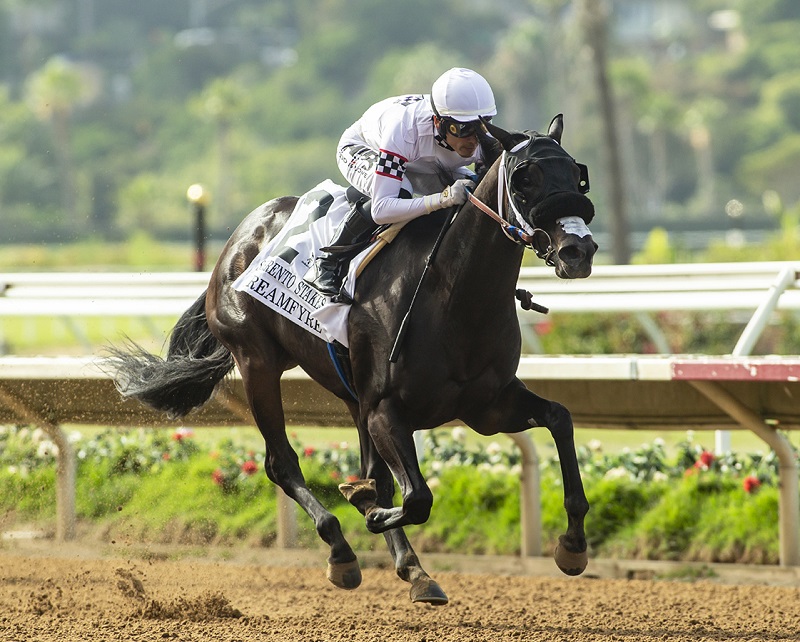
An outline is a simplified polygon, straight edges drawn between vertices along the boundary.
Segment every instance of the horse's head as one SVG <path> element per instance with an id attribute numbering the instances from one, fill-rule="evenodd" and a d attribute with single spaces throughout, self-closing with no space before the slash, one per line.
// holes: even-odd
<path id="1" fill-rule="evenodd" d="M 598 248 L 587 226 L 594 216 L 594 206 L 585 194 L 589 191 L 588 171 L 585 165 L 579 164 L 560 146 L 563 129 L 563 117 L 559 114 L 552 121 L 546 135 L 534 131 L 508 132 L 490 123 L 485 123 L 489 132 L 500 144 L 503 150 L 497 163 L 498 178 L 505 203 L 499 202 L 498 208 L 508 207 L 507 221 L 525 230 L 527 244 L 549 265 L 554 266 L 557 277 L 569 279 L 586 277 L 591 274 L 593 257 Z"/>

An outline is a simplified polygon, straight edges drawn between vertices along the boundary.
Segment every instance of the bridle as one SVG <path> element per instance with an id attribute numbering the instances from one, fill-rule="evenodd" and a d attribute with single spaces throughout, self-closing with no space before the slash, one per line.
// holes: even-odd
<path id="1" fill-rule="evenodd" d="M 520 220 L 524 220 L 515 206 L 510 196 L 511 192 L 505 168 L 506 164 L 506 154 L 504 150 L 500 159 L 498 174 L 498 191 L 497 200 L 499 213 L 495 211 L 476 197 L 470 192 L 468 196 L 468 201 L 500 225 L 502 233 L 513 242 L 528 249 L 532 249 L 538 258 L 544 261 L 547 266 L 555 267 L 554 256 L 556 249 L 549 234 L 543 229 L 535 226 L 530 233 L 520 226 L 515 225 L 508 221 L 503 214 L 505 199 L 507 194 L 510 208 Z M 543 239 L 545 243 L 536 243 L 536 239 Z"/>

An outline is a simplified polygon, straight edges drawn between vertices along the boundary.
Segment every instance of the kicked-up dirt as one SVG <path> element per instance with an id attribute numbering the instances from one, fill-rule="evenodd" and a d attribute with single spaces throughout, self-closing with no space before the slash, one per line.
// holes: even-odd
<path id="1" fill-rule="evenodd" d="M 644 579 L 608 579 L 591 575 L 575 578 L 521 574 L 498 574 L 483 572 L 436 571 L 431 573 L 451 598 L 449 605 L 437 607 L 410 603 L 407 586 L 388 568 L 364 568 L 362 586 L 352 592 L 339 590 L 326 581 L 324 563 L 298 554 L 299 565 L 292 565 L 291 555 L 276 561 L 267 552 L 253 553 L 247 558 L 200 557 L 173 559 L 167 553 L 107 554 L 40 544 L 34 548 L 7 546 L 0 550 L 0 639 L 4 642 L 138 641 L 247 642 L 255 641 L 488 642 L 506 641 L 635 642 L 720 640 L 757 641 L 800 640 L 800 589 L 795 581 L 778 587 L 743 577 L 735 585 L 708 578 L 699 581 Z"/>

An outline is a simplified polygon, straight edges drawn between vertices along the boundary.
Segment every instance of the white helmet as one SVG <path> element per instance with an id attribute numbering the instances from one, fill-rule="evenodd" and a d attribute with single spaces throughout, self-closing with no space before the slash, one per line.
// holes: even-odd
<path id="1" fill-rule="evenodd" d="M 431 94 L 431 101 L 434 113 L 438 116 L 462 122 L 468 122 L 477 120 L 481 117 L 489 118 L 497 114 L 493 92 L 487 81 L 479 74 L 469 69 L 456 67 L 449 70 L 440 76 L 433 84 Z"/>

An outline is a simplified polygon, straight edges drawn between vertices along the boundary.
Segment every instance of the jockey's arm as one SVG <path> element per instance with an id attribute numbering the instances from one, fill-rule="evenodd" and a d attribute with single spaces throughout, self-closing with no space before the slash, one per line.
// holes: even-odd
<path id="1" fill-rule="evenodd" d="M 379 224 L 387 224 L 407 221 L 428 213 L 424 198 L 400 198 L 400 191 L 403 184 L 401 179 L 382 175 L 376 172 L 373 188 L 371 213 L 374 221 Z"/>

